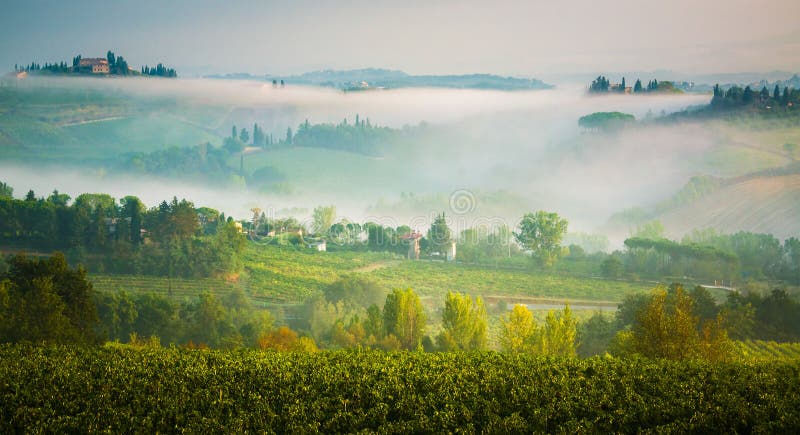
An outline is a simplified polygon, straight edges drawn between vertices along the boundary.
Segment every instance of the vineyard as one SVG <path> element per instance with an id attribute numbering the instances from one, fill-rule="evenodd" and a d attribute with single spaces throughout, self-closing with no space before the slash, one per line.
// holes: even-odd
<path id="1" fill-rule="evenodd" d="M 496 353 L 387 353 L 372 351 L 339 351 L 310 354 L 249 351 L 205 351 L 176 349 L 134 349 L 117 346 L 94 348 L 9 346 L 0 346 L 0 432 L 125 432 L 134 429 L 143 432 L 265 432 L 274 433 L 366 431 L 397 432 L 610 432 L 657 431 L 718 433 L 723 432 L 793 432 L 800 428 L 800 362 L 717 364 L 605 358 L 559 359 Z"/>
<path id="2" fill-rule="evenodd" d="M 376 252 L 333 252 L 321 253 L 287 247 L 266 246 L 251 244 L 245 255 L 245 275 L 242 281 L 250 290 L 253 296 L 269 299 L 275 302 L 299 302 L 345 274 L 357 272 L 362 273 L 388 288 L 410 287 L 422 295 L 441 297 L 449 290 L 487 296 L 496 295 L 530 297 L 562 300 L 619 302 L 625 294 L 644 291 L 652 287 L 653 283 L 618 281 L 573 276 L 563 273 L 546 273 L 514 268 L 498 269 L 490 267 L 430 261 L 405 261 L 392 254 Z"/>
<path id="3" fill-rule="evenodd" d="M 773 341 L 751 340 L 739 341 L 734 342 L 734 354 L 738 359 L 746 361 L 763 361 L 786 360 L 800 360 L 800 343 L 777 343 Z"/>
<path id="4" fill-rule="evenodd" d="M 267 308 L 274 305 L 299 304 L 343 276 L 356 273 L 371 278 L 387 290 L 394 288 L 412 288 L 424 297 L 438 301 L 450 290 L 492 298 L 562 302 L 570 300 L 573 304 L 612 305 L 621 301 L 625 294 L 647 291 L 654 283 L 610 280 L 572 275 L 562 271 L 542 272 L 516 267 L 501 268 L 434 261 L 406 261 L 394 254 L 383 252 L 321 252 L 300 248 L 249 243 L 243 257 L 244 269 L 234 281 L 217 278 L 173 278 L 137 275 L 90 274 L 91 280 L 98 291 L 112 292 L 122 289 L 134 293 L 154 293 L 181 299 L 193 297 L 203 291 L 221 294 L 238 287 L 247 291 L 256 307 Z"/>
<path id="5" fill-rule="evenodd" d="M 204 291 L 215 293 L 226 293 L 236 286 L 235 284 L 221 279 L 205 278 L 172 278 L 143 275 L 122 275 L 92 274 L 89 276 L 95 290 L 106 292 L 117 291 L 121 289 L 133 293 L 152 293 L 179 298 L 192 298 Z"/>
<path id="6" fill-rule="evenodd" d="M 244 256 L 245 272 L 240 280 L 254 298 L 277 303 L 299 303 L 314 293 L 320 291 L 344 274 L 352 273 L 376 263 L 396 259 L 394 255 L 381 252 L 327 252 L 323 253 L 310 250 L 285 247 L 261 245 L 250 242 Z"/>
<path id="7" fill-rule="evenodd" d="M 468 265 L 426 261 L 409 262 L 410 261 L 377 270 L 370 275 L 387 285 L 410 287 L 422 294 L 442 296 L 449 290 L 479 295 L 496 295 L 532 297 L 550 299 L 619 302 L 625 294 L 645 291 L 654 285 L 650 283 L 607 280 L 525 270 L 501 269 Z"/>

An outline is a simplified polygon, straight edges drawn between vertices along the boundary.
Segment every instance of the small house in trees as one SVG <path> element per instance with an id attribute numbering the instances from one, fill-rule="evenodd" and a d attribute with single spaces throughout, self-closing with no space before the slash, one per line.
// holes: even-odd
<path id="1" fill-rule="evenodd" d="M 420 239 L 422 238 L 422 234 L 415 231 L 410 232 L 412 233 L 405 234 L 399 237 L 401 240 L 405 241 L 408 245 L 407 259 L 412 260 L 410 259 L 418 260 L 420 255 Z"/>
<path id="2" fill-rule="evenodd" d="M 88 72 L 94 74 L 107 74 L 110 72 L 108 60 L 104 58 L 81 58 L 79 62 L 79 70 L 82 72 Z"/>

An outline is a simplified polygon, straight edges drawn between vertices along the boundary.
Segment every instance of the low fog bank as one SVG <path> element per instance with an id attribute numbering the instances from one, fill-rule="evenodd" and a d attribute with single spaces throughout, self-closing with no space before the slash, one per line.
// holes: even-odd
<path id="1" fill-rule="evenodd" d="M 698 169 L 687 163 L 719 142 L 699 125 L 650 125 L 607 134 L 582 132 L 577 123 L 579 117 L 598 111 L 622 111 L 642 119 L 709 102 L 709 95 L 629 95 L 587 96 L 582 86 L 565 87 L 552 90 L 511 92 L 449 89 L 400 89 L 344 93 L 335 89 L 292 86 L 273 88 L 272 83 L 200 79 L 106 78 L 35 78 L 26 86 L 93 88 L 135 97 L 166 97 L 179 99 L 179 108 L 209 107 L 223 114 L 219 129 L 228 132 L 232 123 L 242 126 L 273 124 L 277 135 L 307 119 L 312 123 L 352 121 L 356 113 L 376 124 L 396 127 L 425 124 L 411 129 L 410 139 L 378 160 L 356 155 L 342 167 L 334 167 L 323 159 L 300 162 L 318 173 L 313 181 L 286 173 L 295 190 L 292 194 L 268 195 L 192 183 L 51 167 L 45 170 L 29 165 L 2 165 L 0 179 L 11 183 L 18 198 L 32 188 L 40 197 L 56 189 L 74 196 L 81 193 L 108 193 L 114 196 L 137 195 L 150 207 L 175 196 L 192 200 L 196 205 L 213 207 L 239 218 L 249 218 L 253 206 L 277 214 L 293 209 L 299 219 L 309 215 L 314 206 L 336 204 L 340 216 L 359 221 L 376 216 L 403 222 L 439 211 L 448 212 L 450 194 L 464 190 L 477 195 L 500 191 L 512 193 L 507 207 L 477 203 L 474 212 L 516 223 L 524 210 L 552 209 L 570 219 L 573 230 L 591 231 L 604 223 L 613 212 L 660 201 L 682 186 Z M 403 193 L 442 196 L 435 207 L 412 203 L 410 207 L 386 207 L 379 204 L 403 203 Z M 381 168 L 401 168 L 394 173 L 364 171 L 369 164 Z M 261 152 L 269 165 L 272 153 Z M 404 210 L 393 217 L 386 212 Z M 358 183 L 342 182 L 357 177 Z M 370 174 L 359 179 L 355 174 Z"/>
<path id="2" fill-rule="evenodd" d="M 313 123 L 332 122 L 337 123 L 346 118 L 352 120 L 356 114 L 371 118 L 373 123 L 397 128 L 422 122 L 439 124 L 455 122 L 475 116 L 514 112 L 528 112 L 532 114 L 550 114 L 569 122 L 563 115 L 581 115 L 596 111 L 623 110 L 640 118 L 649 110 L 657 114 L 664 110 L 668 112 L 708 101 L 709 97 L 703 95 L 655 96 L 606 96 L 602 98 L 590 98 L 585 93 L 585 86 L 570 85 L 550 90 L 514 91 L 432 88 L 411 88 L 346 92 L 337 89 L 287 84 L 284 88 L 260 81 L 208 79 L 172 79 L 141 77 L 117 78 L 63 77 L 32 77 L 19 82 L 22 87 L 41 88 L 92 89 L 119 95 L 150 98 L 175 98 L 187 106 L 220 106 L 228 110 L 242 110 L 245 116 L 257 117 L 261 110 L 274 115 L 277 109 L 293 115 L 286 126 L 293 127 L 307 119 Z M 266 120 L 252 119 L 232 120 L 243 125 Z"/>

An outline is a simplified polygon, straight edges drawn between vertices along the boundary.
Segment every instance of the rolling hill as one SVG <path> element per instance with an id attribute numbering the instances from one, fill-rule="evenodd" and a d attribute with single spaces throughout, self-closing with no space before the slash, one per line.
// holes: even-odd
<path id="1" fill-rule="evenodd" d="M 800 173 L 784 175 L 744 177 L 738 181 L 726 185 L 704 196 L 653 217 L 663 223 L 670 237 L 680 237 L 693 229 L 702 228 L 714 228 L 725 233 L 733 233 L 741 230 L 759 233 L 771 233 L 781 240 L 800 234 Z"/>

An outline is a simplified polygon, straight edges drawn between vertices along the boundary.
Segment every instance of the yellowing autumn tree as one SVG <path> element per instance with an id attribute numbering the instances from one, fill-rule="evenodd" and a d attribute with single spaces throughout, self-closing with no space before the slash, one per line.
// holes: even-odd
<path id="1" fill-rule="evenodd" d="M 576 351 L 575 340 L 577 332 L 577 321 L 573 314 L 568 304 L 561 312 L 549 311 L 543 328 L 540 335 L 539 346 L 539 353 L 546 355 L 569 356 L 576 356 Z"/>
<path id="2" fill-rule="evenodd" d="M 411 288 L 405 290 L 399 289 L 395 289 L 387 296 L 383 311 L 384 325 L 386 335 L 394 335 L 404 349 L 413 350 L 421 348 L 422 340 L 425 328 L 426 316 L 419 298 Z"/>
<path id="3" fill-rule="evenodd" d="M 500 342 L 503 349 L 510 352 L 527 352 L 532 351 L 532 346 L 534 339 L 538 332 L 538 328 L 531 311 L 525 305 L 519 304 L 515 304 L 511 312 L 501 320 Z"/>
<path id="4" fill-rule="evenodd" d="M 487 341 L 487 313 L 482 299 L 478 296 L 474 301 L 467 295 L 451 292 L 447 293 L 442 318 L 444 329 L 438 338 L 437 343 L 442 350 L 476 350 L 485 348 Z"/>
<path id="5" fill-rule="evenodd" d="M 262 335 L 258 340 L 258 347 L 263 350 L 269 349 L 282 351 L 313 352 L 317 351 L 316 343 L 310 337 L 298 337 L 297 333 L 284 325 L 276 330 L 274 330 L 268 334 Z"/>
<path id="6" fill-rule="evenodd" d="M 517 304 L 508 315 L 501 319 L 501 326 L 500 341 L 504 350 L 512 352 L 529 352 L 542 355 L 565 356 L 576 356 L 575 340 L 577 332 L 577 321 L 568 305 L 561 311 L 550 311 L 544 323 L 541 327 L 537 325 L 530 310 L 524 305 Z"/>
<path id="7" fill-rule="evenodd" d="M 693 298 L 678 285 L 673 294 L 668 294 L 666 290 L 660 287 L 655 289 L 649 301 L 636 315 L 632 330 L 620 332 L 616 340 L 617 353 L 634 353 L 653 358 L 662 358 L 675 360 L 686 359 L 704 359 L 714 361 L 720 361 L 728 358 L 730 350 L 730 341 L 724 326 L 724 319 L 721 315 L 711 321 L 701 322 L 698 316 L 693 314 Z"/>

